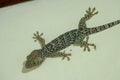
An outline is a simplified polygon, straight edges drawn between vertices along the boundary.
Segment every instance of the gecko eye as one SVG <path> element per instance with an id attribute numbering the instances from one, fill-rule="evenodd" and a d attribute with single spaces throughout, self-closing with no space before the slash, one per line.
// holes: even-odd
<path id="1" fill-rule="evenodd" d="M 35 62 L 30 63 L 33 65 L 35 65 Z"/>

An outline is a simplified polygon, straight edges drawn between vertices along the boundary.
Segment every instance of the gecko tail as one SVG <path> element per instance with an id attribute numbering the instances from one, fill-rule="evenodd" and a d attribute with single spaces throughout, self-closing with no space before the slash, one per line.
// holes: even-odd
<path id="1" fill-rule="evenodd" d="M 116 21 L 105 24 L 100 26 L 91 28 L 87 28 L 86 33 L 88 35 L 93 34 L 99 32 L 100 32 L 109 28 L 113 27 L 118 24 L 120 24 L 120 20 L 116 20 Z"/>

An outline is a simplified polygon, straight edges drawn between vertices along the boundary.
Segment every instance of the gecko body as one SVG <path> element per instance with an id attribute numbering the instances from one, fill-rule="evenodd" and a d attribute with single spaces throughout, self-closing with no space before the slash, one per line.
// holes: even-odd
<path id="1" fill-rule="evenodd" d="M 30 55 L 27 56 L 27 60 L 25 66 L 27 68 L 29 68 L 40 65 L 44 62 L 46 58 L 51 57 L 63 57 L 63 59 L 66 58 L 69 60 L 71 59 L 67 56 L 69 56 L 72 54 L 67 54 L 64 52 L 59 52 L 62 50 L 68 47 L 73 44 L 77 44 L 81 46 L 82 47 L 84 47 L 84 52 L 87 49 L 89 52 L 90 50 L 89 46 L 93 46 L 95 50 L 96 46 L 97 45 L 88 43 L 89 35 L 94 34 L 98 32 L 100 32 L 107 29 L 112 27 L 120 23 L 120 20 L 117 20 L 113 22 L 111 22 L 107 24 L 96 27 L 91 28 L 87 28 L 86 23 L 86 21 L 90 19 L 92 16 L 97 14 L 99 12 L 95 12 L 94 14 L 95 9 L 94 7 L 91 11 L 91 8 L 90 8 L 85 12 L 88 14 L 84 14 L 86 15 L 82 18 L 81 19 L 79 23 L 78 29 L 75 29 L 67 32 L 63 34 L 62 34 L 50 42 L 46 44 L 45 45 L 45 41 L 37 31 L 36 35 L 35 33 L 33 38 L 37 40 L 37 42 L 38 40 L 42 48 L 37 50 L 33 50 Z M 86 41 L 83 40 L 86 38 Z"/>
<path id="2" fill-rule="evenodd" d="M 111 22 L 107 24 L 92 28 L 85 28 L 84 30 L 80 30 L 76 29 L 69 31 L 59 36 L 44 46 L 41 50 L 42 55 L 44 55 L 51 54 L 66 48 L 67 47 L 68 47 L 73 44 L 74 44 L 75 40 L 81 40 L 85 37 L 92 34 L 99 32 L 114 26 L 120 23 L 120 20 L 116 20 L 118 21 Z"/>

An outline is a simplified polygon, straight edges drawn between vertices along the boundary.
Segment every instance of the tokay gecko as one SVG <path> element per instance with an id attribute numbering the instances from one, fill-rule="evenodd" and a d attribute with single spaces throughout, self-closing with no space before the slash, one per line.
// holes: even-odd
<path id="1" fill-rule="evenodd" d="M 91 28 L 87 28 L 86 21 L 88 21 L 92 17 L 97 14 L 98 14 L 98 11 L 95 12 L 95 8 L 91 9 L 92 8 L 88 8 L 88 10 L 86 10 L 86 14 L 81 18 L 78 26 L 78 29 L 74 29 L 62 34 L 50 42 L 46 44 L 45 45 L 45 40 L 41 37 L 43 34 L 44 33 L 39 34 L 39 32 L 34 33 L 34 35 L 33 39 L 34 39 L 40 43 L 41 49 L 34 50 L 27 56 L 27 60 L 26 61 L 25 66 L 27 69 L 32 68 L 32 67 L 41 65 L 45 60 L 46 58 L 53 57 L 62 57 L 62 59 L 68 58 L 66 59 L 69 60 L 71 59 L 68 57 L 72 55 L 70 53 L 60 52 L 62 50 L 68 47 L 73 44 L 74 45 L 79 45 L 79 46 L 84 48 L 84 51 L 88 50 L 89 52 L 90 50 L 89 46 L 93 46 L 94 48 L 95 49 L 96 49 L 96 45 L 94 44 L 88 43 L 89 37 L 89 35 L 97 33 L 112 27 L 120 23 L 120 20 L 117 20 L 113 22 L 111 22 L 107 24 Z"/>

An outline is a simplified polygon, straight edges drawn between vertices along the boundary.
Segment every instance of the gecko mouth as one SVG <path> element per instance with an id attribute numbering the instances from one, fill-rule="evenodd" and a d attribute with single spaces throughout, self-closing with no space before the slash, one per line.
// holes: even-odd
<path id="1" fill-rule="evenodd" d="M 31 61 L 27 60 L 25 64 L 25 66 L 27 69 L 30 68 L 38 66 L 42 64 L 45 59 L 46 58 L 39 58 L 41 57 L 37 58 L 33 61 Z"/>
<path id="2" fill-rule="evenodd" d="M 38 65 L 32 67 L 32 65 L 30 68 L 30 64 L 26 63 L 28 61 L 24 61 L 22 71 L 24 73 L 26 73 L 36 69 L 40 66 Z"/>

